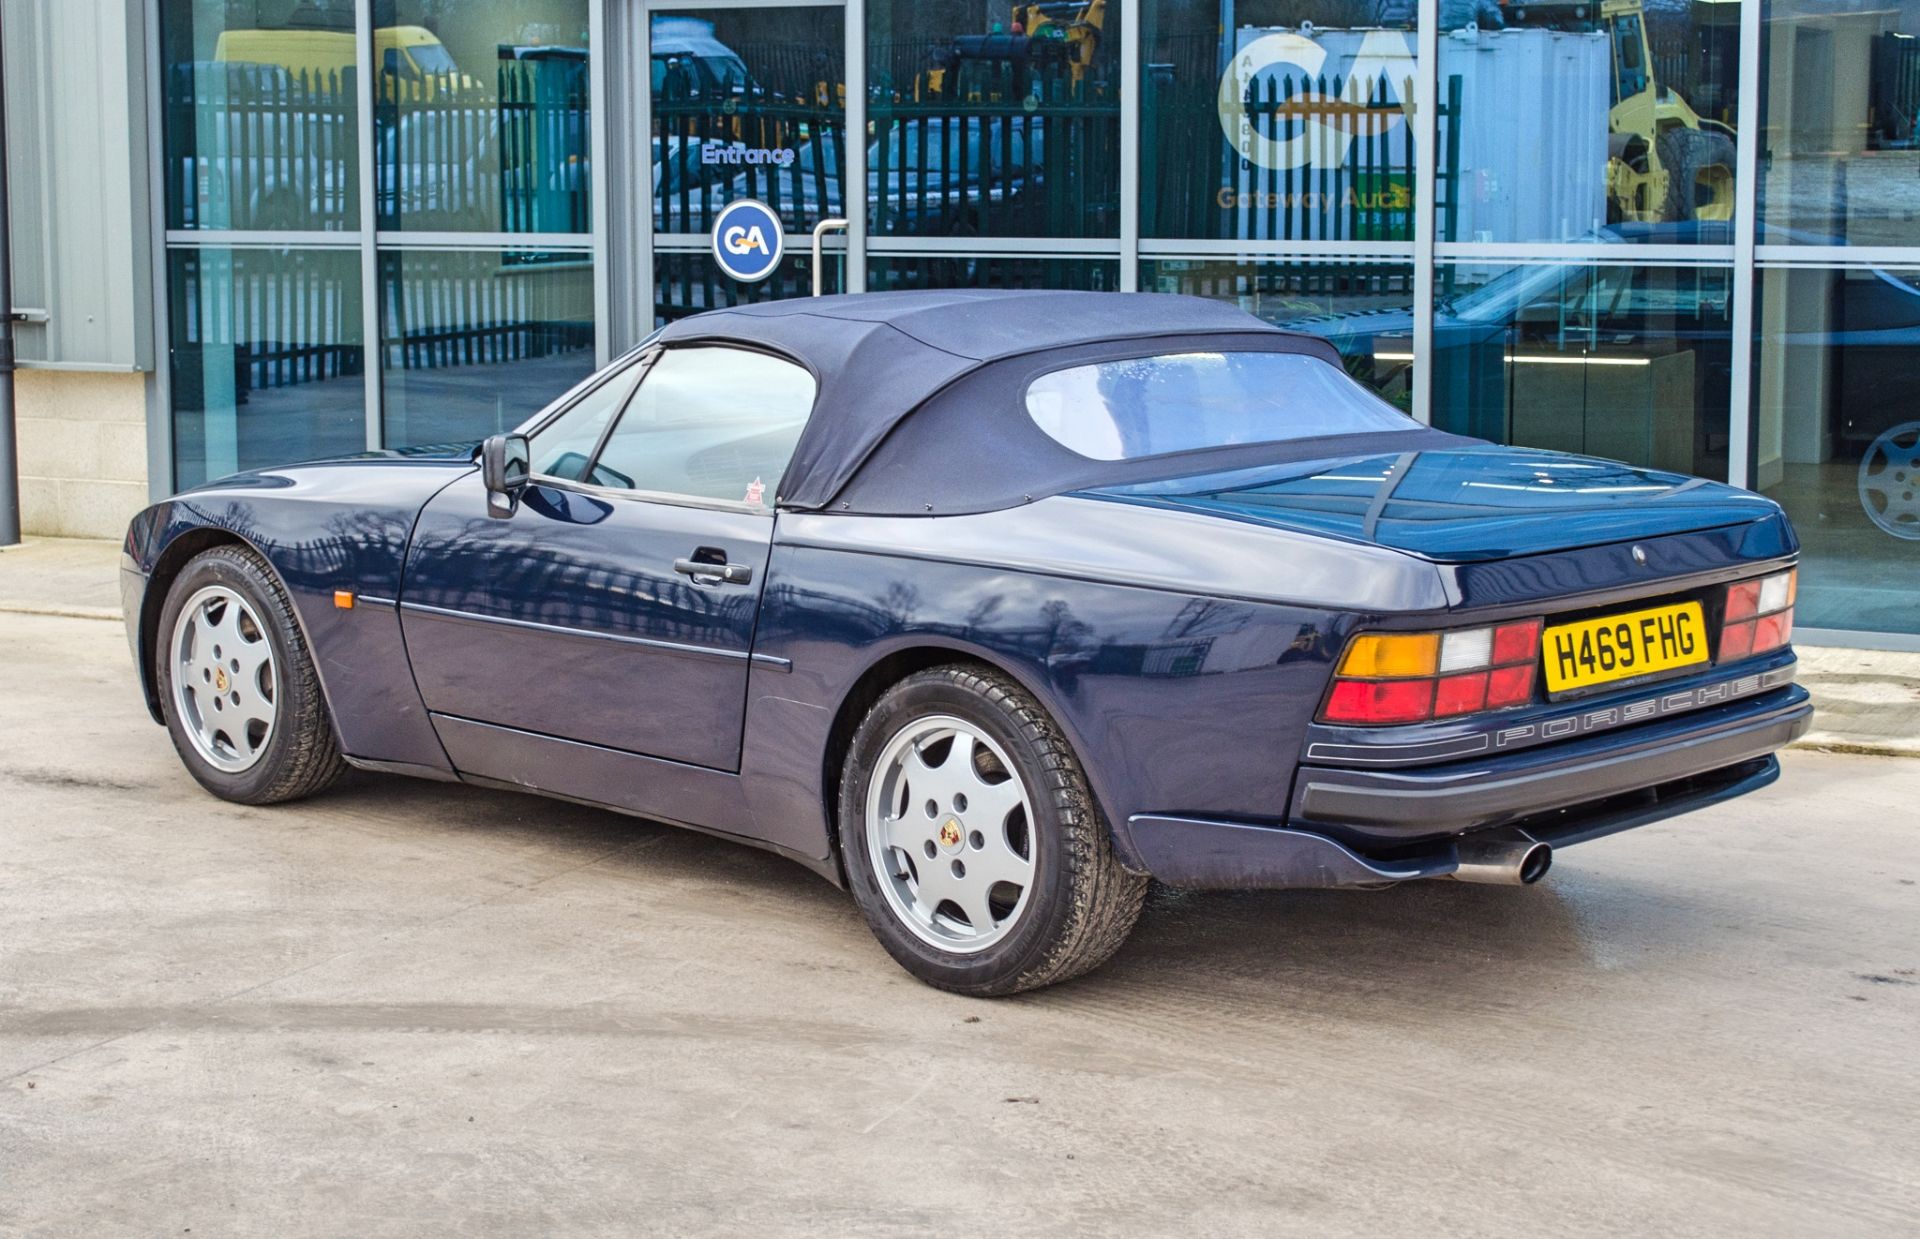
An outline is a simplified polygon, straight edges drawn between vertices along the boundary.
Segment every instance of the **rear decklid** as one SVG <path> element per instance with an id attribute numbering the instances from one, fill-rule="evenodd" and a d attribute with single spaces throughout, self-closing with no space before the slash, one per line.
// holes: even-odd
<path id="1" fill-rule="evenodd" d="M 1761 495 L 1716 483 L 1599 459 L 1521 448 L 1489 447 L 1338 458 L 1098 489 L 1086 493 L 1111 500 L 1177 509 L 1383 546 L 1437 562 L 1462 563 L 1519 557 L 1745 524 L 1779 517 L 1779 507 Z"/>

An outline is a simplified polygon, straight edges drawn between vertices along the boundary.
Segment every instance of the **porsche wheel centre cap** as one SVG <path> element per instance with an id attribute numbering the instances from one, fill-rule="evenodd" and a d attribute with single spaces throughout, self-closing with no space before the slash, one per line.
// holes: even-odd
<path id="1" fill-rule="evenodd" d="M 941 824 L 938 834 L 938 841 L 943 848 L 949 850 L 956 850 L 962 842 L 964 834 L 957 818 L 949 817 Z"/>
<path id="2" fill-rule="evenodd" d="M 223 693 L 228 692 L 230 680 L 224 668 L 216 668 L 214 680 L 216 691 Z"/>

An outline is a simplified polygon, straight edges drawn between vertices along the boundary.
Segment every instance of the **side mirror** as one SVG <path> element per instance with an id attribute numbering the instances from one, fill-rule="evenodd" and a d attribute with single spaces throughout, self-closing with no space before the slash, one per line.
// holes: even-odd
<path id="1" fill-rule="evenodd" d="M 489 515 L 498 518 L 509 518 L 516 509 L 520 491 L 526 486 L 530 476 L 530 445 L 526 435 L 515 433 L 490 436 L 481 445 L 480 462 Z"/>

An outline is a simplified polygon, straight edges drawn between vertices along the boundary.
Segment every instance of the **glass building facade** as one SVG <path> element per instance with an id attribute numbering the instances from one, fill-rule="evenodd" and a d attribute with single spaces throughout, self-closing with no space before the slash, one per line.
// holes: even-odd
<path id="1" fill-rule="evenodd" d="M 514 425 L 657 324 L 716 306 L 829 291 L 983 286 L 1185 293 L 1228 300 L 1270 322 L 1327 336 L 1356 376 L 1422 421 L 1501 442 L 1602 456 L 1752 486 L 1785 504 L 1807 545 L 1800 608 L 1813 639 L 1920 639 L 1920 409 L 1907 393 L 1920 373 L 1920 0 L 1053 0 L 759 0 L 158 0 L 154 103 L 164 248 L 167 423 L 174 485 L 311 456 L 470 439 Z M 785 222 L 785 258 L 767 281 L 743 285 L 721 274 L 708 248 L 716 213 L 739 197 L 765 201 Z"/>

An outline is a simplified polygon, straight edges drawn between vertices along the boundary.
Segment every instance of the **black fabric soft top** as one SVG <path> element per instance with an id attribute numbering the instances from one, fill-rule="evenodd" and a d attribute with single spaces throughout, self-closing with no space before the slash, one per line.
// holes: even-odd
<path id="1" fill-rule="evenodd" d="M 795 299 L 716 310 L 679 320 L 660 332 L 660 345 L 730 344 L 764 348 L 787 356 L 811 371 L 819 387 L 814 409 L 779 488 L 778 503 L 785 508 L 945 514 L 989 510 L 1106 481 L 1132 480 L 1153 461 L 1093 462 L 1068 451 L 1041 432 L 1023 410 L 1025 376 L 1086 359 L 1198 348 L 1268 349 L 1310 353 L 1339 365 L 1338 351 L 1319 337 L 1284 332 L 1222 302 L 1187 296 L 1032 290 L 941 290 Z M 1291 445 L 1265 445 L 1268 456 Z M 1424 431 L 1457 444 L 1456 437 Z"/>

